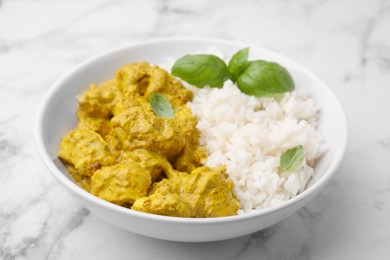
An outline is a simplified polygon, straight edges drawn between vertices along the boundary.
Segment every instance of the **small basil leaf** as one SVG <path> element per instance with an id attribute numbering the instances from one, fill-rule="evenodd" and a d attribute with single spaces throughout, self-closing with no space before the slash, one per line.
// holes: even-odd
<path id="1" fill-rule="evenodd" d="M 238 75 L 247 68 L 248 64 L 248 58 L 249 48 L 246 48 L 239 51 L 235 54 L 232 57 L 229 62 L 228 67 L 229 71 L 233 74 L 234 78 L 237 78 Z"/>
<path id="2" fill-rule="evenodd" d="M 223 84 L 227 79 L 231 78 L 231 74 L 228 69 L 224 61 L 217 57 L 213 55 L 207 55 L 201 54 L 199 55 L 187 55 L 177 60 L 172 68 L 172 74 L 177 77 L 199 88 L 203 88 L 205 86 L 209 86 L 213 88 L 221 88 Z"/>
<path id="3" fill-rule="evenodd" d="M 292 91 L 294 88 L 294 83 L 292 78 L 288 71 L 283 67 L 278 64 L 273 62 L 269 62 L 261 60 L 254 61 L 250 61 L 248 66 L 238 77 L 236 82 L 238 86 L 242 92 L 248 95 L 257 96 L 264 96 Z"/>
<path id="4" fill-rule="evenodd" d="M 288 171 L 292 171 L 298 169 L 301 165 L 304 158 L 304 153 L 303 146 L 299 145 L 286 151 L 281 155 L 280 160 L 280 165 L 282 169 Z"/>
<path id="5" fill-rule="evenodd" d="M 154 92 L 149 97 L 149 101 L 153 111 L 158 117 L 173 118 L 174 116 L 174 112 L 172 107 L 168 100 L 160 93 Z"/>

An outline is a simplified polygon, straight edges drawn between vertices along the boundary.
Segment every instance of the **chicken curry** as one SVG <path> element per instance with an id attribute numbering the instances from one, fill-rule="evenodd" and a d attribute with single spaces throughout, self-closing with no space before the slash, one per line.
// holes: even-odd
<path id="1" fill-rule="evenodd" d="M 184 88 L 181 83 L 164 70 L 156 66 L 152 66 L 145 62 L 126 64 L 117 72 L 115 77 L 97 86 L 93 85 L 78 97 L 77 126 L 61 140 L 59 156 L 76 182 L 87 191 L 107 201 L 139 211 L 155 214 L 182 217 L 216 217 L 236 215 L 240 205 L 233 193 L 233 183 L 229 180 L 224 166 L 213 168 L 205 166 L 201 163 L 206 159 L 205 149 L 199 145 L 199 131 L 196 127 L 197 121 L 185 103 L 192 100 L 192 92 Z M 160 93 L 168 100 L 174 111 L 174 118 L 159 117 L 155 114 L 149 102 L 149 97 L 154 93 Z"/>

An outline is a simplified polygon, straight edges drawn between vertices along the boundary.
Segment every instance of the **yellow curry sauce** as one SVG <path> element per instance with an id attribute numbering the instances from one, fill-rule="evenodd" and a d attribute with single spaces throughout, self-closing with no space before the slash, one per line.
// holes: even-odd
<path id="1" fill-rule="evenodd" d="M 136 210 L 161 215 L 185 217 L 218 217 L 238 214 L 239 204 L 232 191 L 233 183 L 228 180 L 225 167 L 210 168 L 201 164 L 206 159 L 205 148 L 198 145 L 199 131 L 196 127 L 197 121 L 185 103 L 192 100 L 192 93 L 184 88 L 182 84 L 161 68 L 142 62 L 125 65 L 116 73 L 116 77 L 97 86 L 93 85 L 76 99 L 79 105 L 77 113 L 78 121 L 77 127 L 66 135 L 60 142 L 59 156 L 76 182 L 87 191 L 107 201 Z M 170 119 L 156 116 L 149 103 L 149 96 L 155 92 L 163 94 L 173 107 L 175 116 Z"/>

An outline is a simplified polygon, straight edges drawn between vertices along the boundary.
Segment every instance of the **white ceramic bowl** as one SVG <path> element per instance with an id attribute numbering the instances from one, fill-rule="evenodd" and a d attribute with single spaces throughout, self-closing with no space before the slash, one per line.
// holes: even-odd
<path id="1" fill-rule="evenodd" d="M 248 45 L 219 40 L 195 39 L 168 39 L 146 42 L 132 45 L 110 51 L 84 62 L 63 77 L 50 89 L 45 98 L 40 109 L 36 125 L 36 137 L 39 151 L 45 164 L 58 182 L 62 186 L 82 205 L 101 218 L 112 224 L 138 234 L 166 240 L 195 242 L 220 240 L 232 238 L 251 233 L 268 227 L 280 221 L 298 210 L 317 194 L 330 180 L 339 164 L 345 151 L 347 139 L 347 125 L 344 112 L 337 98 L 328 86 L 305 68 L 293 61 L 273 52 L 250 45 L 250 59 L 263 59 L 277 62 L 287 68 L 293 77 L 297 88 L 305 88 L 318 103 L 321 109 L 321 116 L 319 129 L 325 137 L 330 149 L 315 166 L 315 174 L 305 191 L 294 198 L 277 206 L 252 213 L 230 217 L 195 219 L 161 216 L 130 210 L 105 201 L 85 191 L 74 182 L 57 157 L 60 138 L 76 126 L 75 114 L 77 106 L 75 97 L 88 88 L 90 83 L 99 83 L 113 77 L 115 72 L 124 64 L 139 61 L 147 61 L 153 64 L 160 64 L 167 61 L 167 57 L 178 58 L 186 54 L 204 51 L 212 47 L 222 50 L 228 57 Z"/>

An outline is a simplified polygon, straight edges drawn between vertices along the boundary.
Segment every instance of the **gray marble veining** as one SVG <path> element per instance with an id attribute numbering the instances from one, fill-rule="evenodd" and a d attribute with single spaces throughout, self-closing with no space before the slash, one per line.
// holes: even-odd
<path id="1" fill-rule="evenodd" d="M 390 172 L 389 168 L 390 148 L 390 2 L 385 0 L 359 1 L 346 0 L 282 1 L 243 0 L 189 1 L 171 0 L 125 1 L 91 0 L 19 1 L 0 0 L 0 259 L 390 259 Z M 35 147 L 33 128 L 37 108 L 44 94 L 61 75 L 86 58 L 112 48 L 138 41 L 175 36 L 213 37 L 250 43 L 272 49 L 296 60 L 314 72 L 328 83 L 340 99 L 347 113 L 350 130 L 350 137 L 347 153 L 336 176 L 316 198 L 296 214 L 269 228 L 244 237 L 225 241 L 194 244 L 163 241 L 142 237 L 111 226 L 82 208 L 57 185 L 39 158 Z"/>

